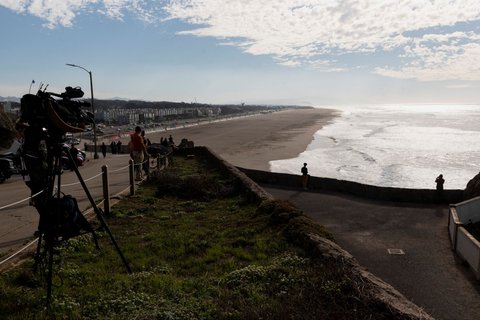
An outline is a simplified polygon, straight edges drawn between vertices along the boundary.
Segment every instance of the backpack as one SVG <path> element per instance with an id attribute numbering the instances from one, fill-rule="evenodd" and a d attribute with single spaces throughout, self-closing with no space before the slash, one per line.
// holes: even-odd
<path id="1" fill-rule="evenodd" d="M 70 195 L 65 195 L 60 198 L 53 197 L 46 201 L 44 210 L 41 211 L 39 229 L 43 232 L 52 232 L 53 236 L 60 237 L 64 240 L 80 235 L 82 230 L 83 231 L 91 232 L 96 243 L 97 243 L 95 234 L 93 228 L 79 209 L 76 199 Z"/>

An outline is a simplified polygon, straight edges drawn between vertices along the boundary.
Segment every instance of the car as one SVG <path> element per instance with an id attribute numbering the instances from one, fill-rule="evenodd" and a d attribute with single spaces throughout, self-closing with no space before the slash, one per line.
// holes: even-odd
<path id="1" fill-rule="evenodd" d="M 9 178 L 10 178 L 13 173 L 15 169 L 12 160 L 5 158 L 0 158 L 0 183 L 6 182 L 4 181 Z"/>
<path id="2" fill-rule="evenodd" d="M 78 138 L 71 138 L 67 140 L 64 142 L 70 145 L 74 144 L 75 145 L 80 144 L 81 140 Z"/>
<path id="3" fill-rule="evenodd" d="M 19 174 L 21 170 L 21 163 L 20 154 L 17 150 L 17 152 L 13 152 L 1 153 L 0 155 L 0 159 L 7 159 L 12 161 L 13 163 L 12 174 Z"/>
<path id="4" fill-rule="evenodd" d="M 70 145 L 66 144 L 65 143 L 62 147 L 62 169 L 66 170 L 68 169 L 73 170 L 73 166 L 71 162 L 70 157 L 68 154 L 69 152 L 71 156 L 73 156 L 77 167 L 82 166 L 86 160 L 86 153 L 83 151 L 76 148 L 72 149 Z M 75 152 L 70 151 L 75 149 Z"/>

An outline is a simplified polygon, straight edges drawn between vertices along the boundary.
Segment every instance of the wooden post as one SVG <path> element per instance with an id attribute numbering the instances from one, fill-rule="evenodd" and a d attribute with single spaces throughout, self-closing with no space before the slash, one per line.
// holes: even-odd
<path id="1" fill-rule="evenodd" d="M 130 188 L 130 195 L 132 195 L 132 197 L 135 193 L 134 173 L 134 162 L 131 158 L 129 161 L 129 170 Z"/>
<path id="2" fill-rule="evenodd" d="M 108 170 L 108 166 L 103 164 L 102 169 L 102 173 L 103 189 L 104 207 L 104 211 L 105 215 L 109 215 L 110 213 L 110 198 L 109 185 Z"/>

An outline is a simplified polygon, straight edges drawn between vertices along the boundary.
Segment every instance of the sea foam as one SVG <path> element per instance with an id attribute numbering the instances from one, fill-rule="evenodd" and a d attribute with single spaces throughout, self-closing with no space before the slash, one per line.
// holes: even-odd
<path id="1" fill-rule="evenodd" d="M 298 174 L 304 161 L 308 163 L 309 172 L 312 176 L 325 177 L 358 182 L 377 186 L 435 189 L 435 178 L 441 173 L 445 176 L 445 189 L 464 189 L 468 181 L 478 173 L 480 169 L 480 105 L 389 105 L 385 106 L 334 107 L 342 112 L 333 122 L 315 133 L 314 139 L 307 149 L 296 158 L 290 159 L 270 161 L 270 171 Z"/>

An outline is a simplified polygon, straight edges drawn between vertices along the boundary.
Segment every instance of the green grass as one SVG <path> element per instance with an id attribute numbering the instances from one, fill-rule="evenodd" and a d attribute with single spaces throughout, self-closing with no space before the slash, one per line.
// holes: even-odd
<path id="1" fill-rule="evenodd" d="M 129 197 L 114 207 L 108 223 L 133 271 L 129 275 L 105 232 L 98 231 L 101 250 L 96 250 L 89 234 L 65 241 L 55 254 L 52 303 L 48 313 L 45 307 L 45 274 L 32 272 L 32 260 L 0 276 L 0 314 L 2 319 L 290 319 L 388 319 L 393 316 L 381 307 L 359 298 L 354 283 L 342 265 L 316 259 L 290 239 L 292 225 L 328 236 L 323 228 L 300 216 L 300 212 L 285 202 L 268 202 L 259 207 L 243 199 L 234 178 L 225 175 L 210 166 L 199 157 L 189 160 L 178 157 L 173 165 L 157 180 L 144 184 L 135 196 Z"/>

